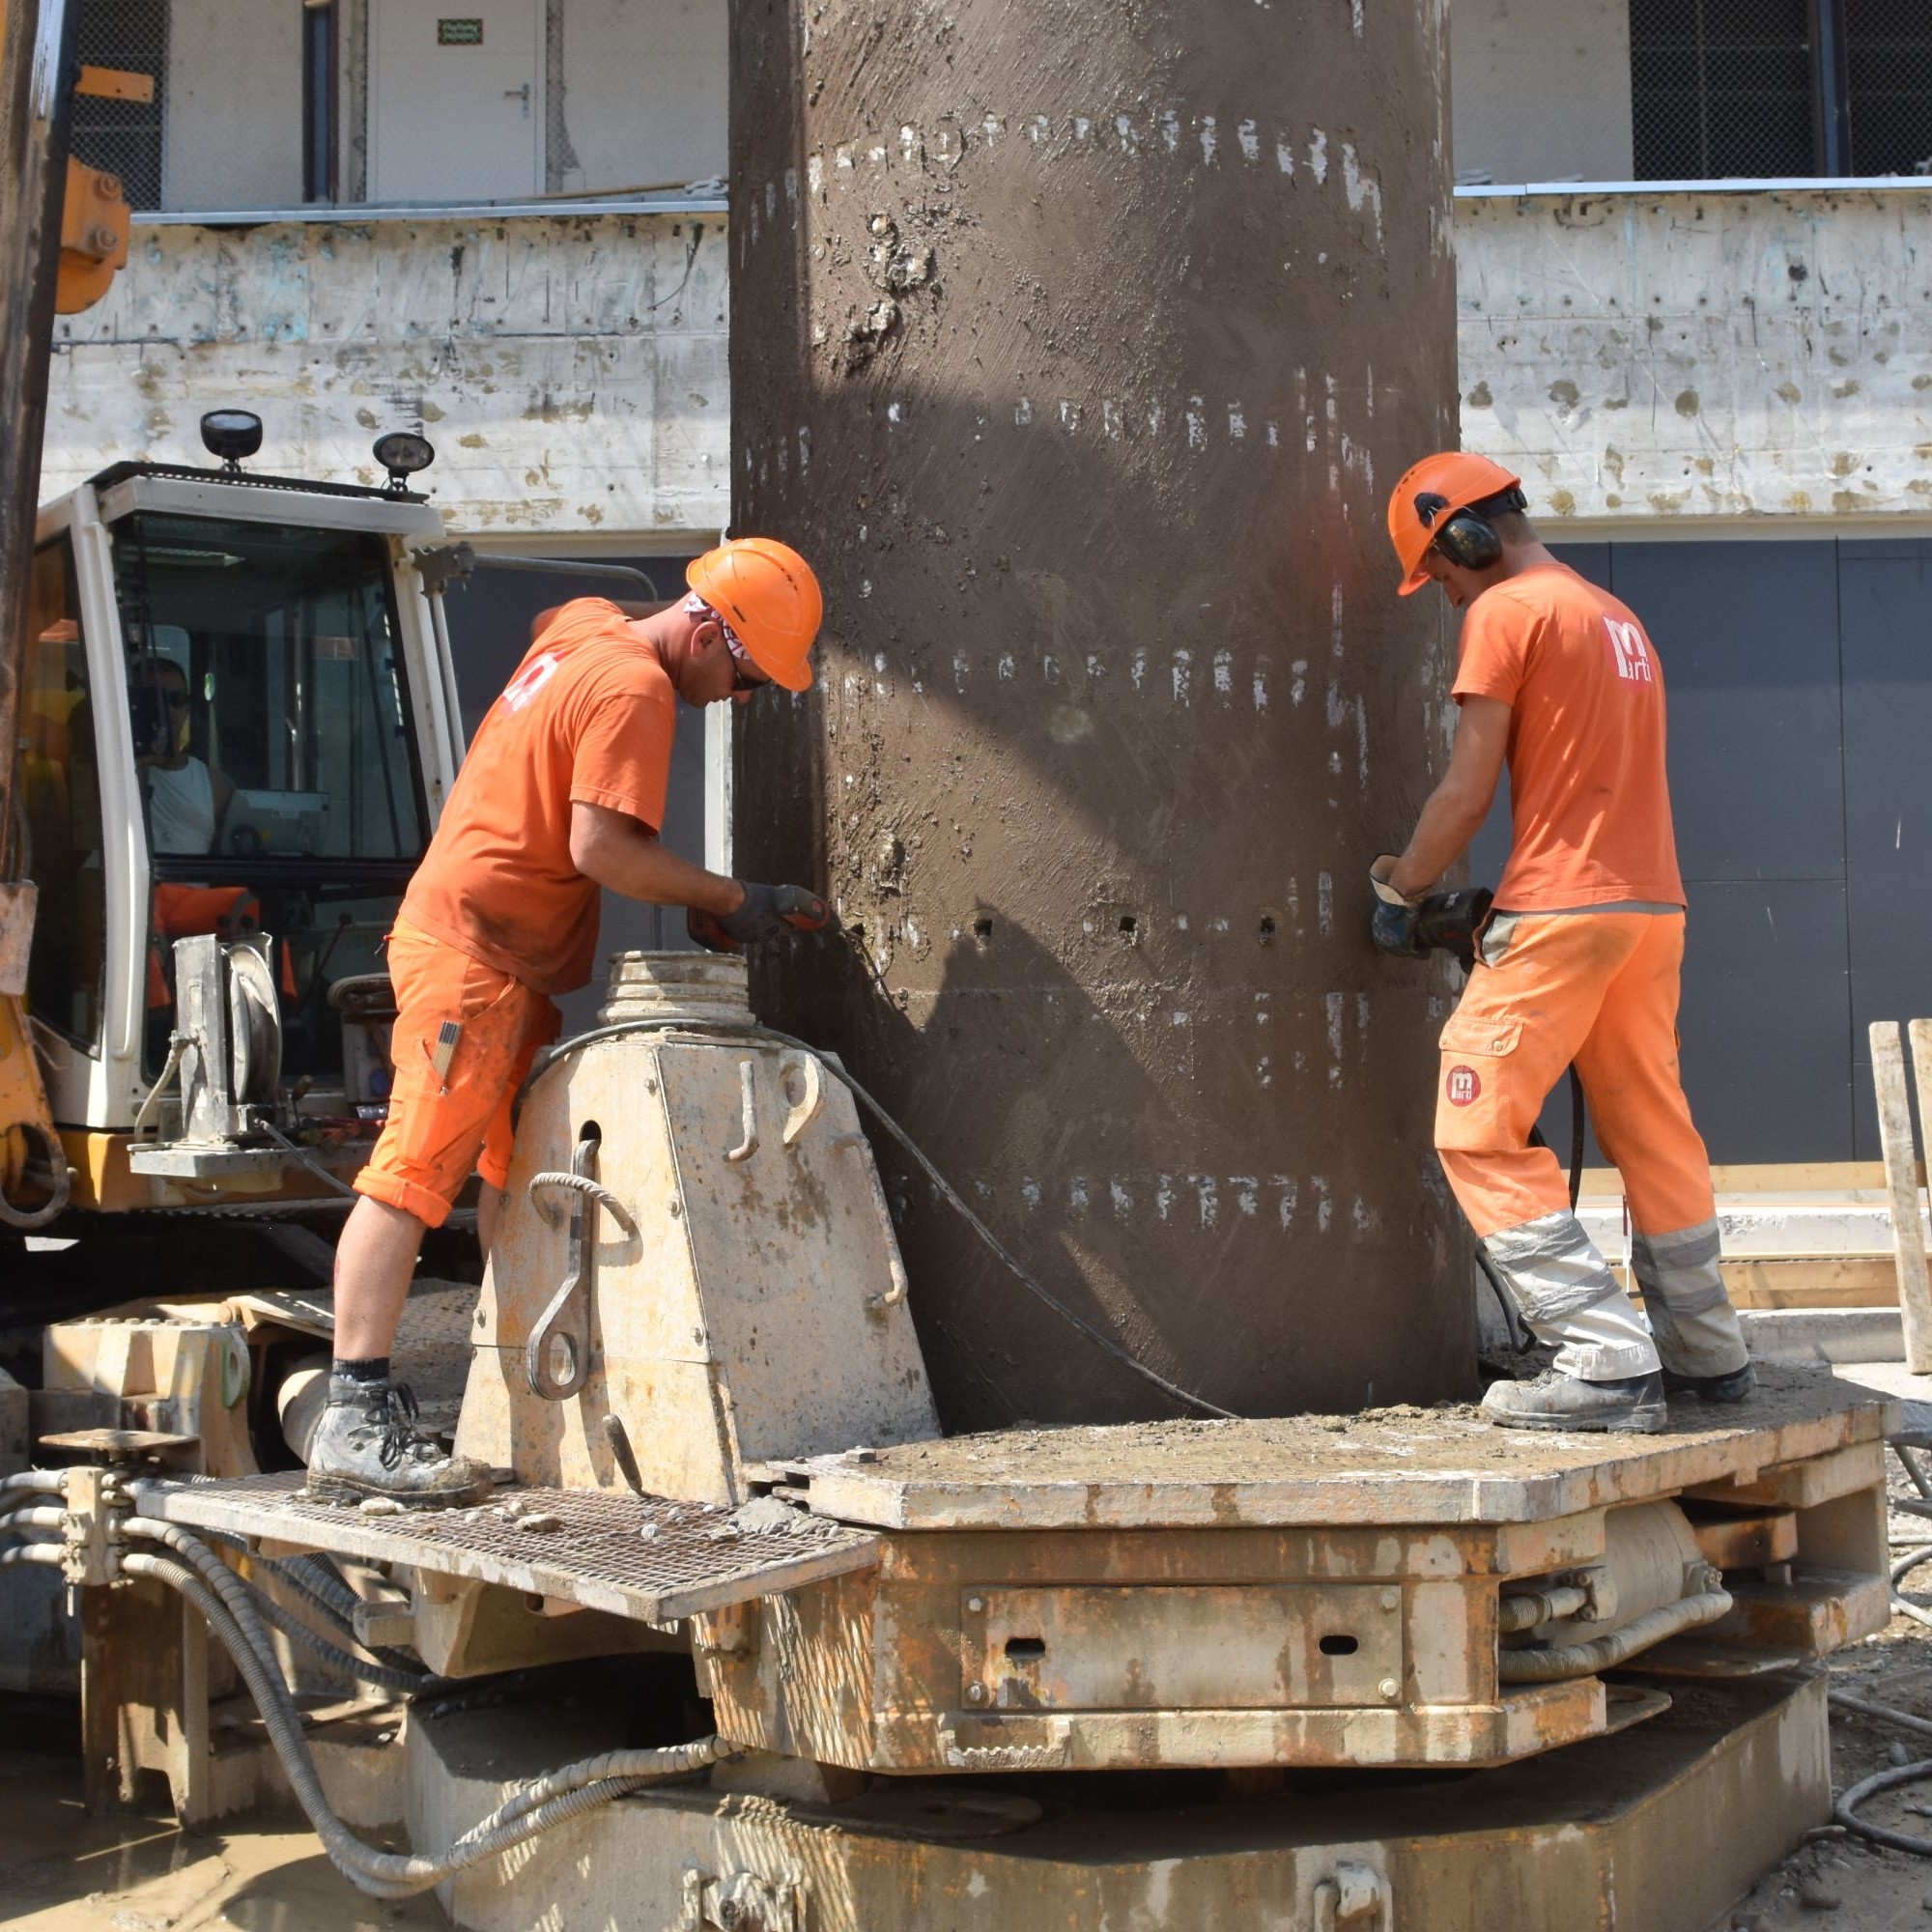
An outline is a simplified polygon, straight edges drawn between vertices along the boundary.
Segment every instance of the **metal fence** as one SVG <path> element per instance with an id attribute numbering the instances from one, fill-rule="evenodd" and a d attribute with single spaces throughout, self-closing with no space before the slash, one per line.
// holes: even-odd
<path id="1" fill-rule="evenodd" d="M 164 133 L 170 0 L 79 0 L 78 57 L 85 64 L 151 74 L 156 83 L 153 102 L 119 101 L 78 97 L 73 105 L 71 147 L 76 159 L 120 178 L 127 202 L 134 209 L 151 210 L 163 206 L 165 160 Z"/>
<path id="2" fill-rule="evenodd" d="M 1844 15 L 1851 168 L 1855 175 L 1932 173 L 1932 8 L 1923 0 L 1841 0 Z"/>
<path id="3" fill-rule="evenodd" d="M 1631 0 L 1632 91 L 1634 175 L 1640 179 L 1802 176 L 1813 170 L 1812 86 L 1807 0 Z M 1892 0 L 1902 9 L 1924 0 Z"/>

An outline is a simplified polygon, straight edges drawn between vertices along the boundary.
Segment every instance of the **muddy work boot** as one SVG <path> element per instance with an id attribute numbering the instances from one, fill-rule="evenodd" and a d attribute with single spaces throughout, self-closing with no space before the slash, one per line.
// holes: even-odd
<path id="1" fill-rule="evenodd" d="M 1585 1380 L 1551 1369 L 1526 1382 L 1494 1382 L 1480 1405 L 1484 1414 L 1498 1426 L 1548 1431 L 1625 1431 L 1659 1434 L 1666 1427 L 1667 1415 L 1662 1376 L 1657 1372 L 1605 1381 Z"/>
<path id="2" fill-rule="evenodd" d="M 1721 1375 L 1698 1376 L 1676 1373 L 1665 1367 L 1662 1373 L 1666 1395 L 1692 1397 L 1707 1403 L 1733 1404 L 1747 1399 L 1755 1389 L 1755 1378 L 1753 1366 L 1747 1361 L 1739 1369 Z"/>
<path id="3" fill-rule="evenodd" d="M 408 1386 L 389 1380 L 366 1382 L 336 1375 L 330 1378 L 328 1401 L 309 1446 L 307 1494 L 323 1500 L 357 1502 L 379 1496 L 412 1508 L 467 1507 L 483 1501 L 493 1489 L 490 1469 L 469 1458 L 451 1458 L 416 1426 L 416 1403 Z"/>

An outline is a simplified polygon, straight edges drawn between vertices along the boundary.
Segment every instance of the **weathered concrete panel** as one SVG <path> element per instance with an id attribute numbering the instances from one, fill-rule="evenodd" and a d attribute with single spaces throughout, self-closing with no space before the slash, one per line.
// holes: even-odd
<path id="1" fill-rule="evenodd" d="M 564 120 L 576 168 L 565 168 L 559 186 L 606 191 L 622 187 L 679 184 L 724 174 L 727 165 L 728 40 L 726 0 L 569 0 L 563 14 Z"/>
<path id="2" fill-rule="evenodd" d="M 1522 469 L 1534 513 L 1561 519 L 1861 518 L 1932 511 L 1932 296 L 1920 242 L 1932 206 L 1932 187 L 1457 197 L 1463 440 Z"/>
<path id="3" fill-rule="evenodd" d="M 1633 171 L 1631 40 L 1629 0 L 1456 0 L 1449 13 L 1453 106 L 1453 156 L 1458 179 L 1483 178 L 1505 183 L 1629 180 Z"/>
<path id="4" fill-rule="evenodd" d="M 205 463 L 196 425 L 202 411 L 223 404 L 256 408 L 267 423 L 262 468 L 380 483 L 368 450 L 377 433 L 420 418 L 440 452 L 426 483 L 454 528 L 554 534 L 719 529 L 728 517 L 725 226 L 720 216 L 610 215 L 606 217 L 276 224 L 246 230 L 166 225 L 138 230 L 128 268 L 101 305 L 62 325 L 51 382 L 43 494 L 51 496 L 122 458 Z"/>
<path id="5" fill-rule="evenodd" d="M 172 0 L 169 10 L 164 206 L 177 211 L 242 206 L 293 206 L 302 200 L 302 12 L 298 6 L 234 6 L 231 0 Z"/>

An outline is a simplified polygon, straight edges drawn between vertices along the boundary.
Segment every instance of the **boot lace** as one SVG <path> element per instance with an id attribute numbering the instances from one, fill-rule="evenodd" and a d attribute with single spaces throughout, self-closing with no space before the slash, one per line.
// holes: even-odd
<path id="1" fill-rule="evenodd" d="M 364 1408 L 366 1426 L 380 1432 L 379 1458 L 383 1468 L 395 1469 L 407 1459 L 420 1460 L 425 1453 L 435 1457 L 441 1453 L 417 1426 L 418 1404 L 408 1384 L 389 1383 L 368 1397 Z"/>

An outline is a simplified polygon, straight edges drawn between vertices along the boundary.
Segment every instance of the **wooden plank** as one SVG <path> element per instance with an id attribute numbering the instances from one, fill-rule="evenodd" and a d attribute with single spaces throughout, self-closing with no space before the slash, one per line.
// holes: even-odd
<path id="1" fill-rule="evenodd" d="M 1771 1164 L 1714 1165 L 1711 1170 L 1713 1187 L 1719 1195 L 1750 1194 L 1881 1192 L 1889 1185 L 1885 1163 L 1877 1162 L 1821 1162 Z M 1621 1178 L 1614 1168 L 1585 1168 L 1581 1181 L 1581 1199 L 1621 1198 L 1624 1191 Z M 1918 1185 L 1926 1185 L 1925 1162 L 1915 1163 Z"/>
<path id="2" fill-rule="evenodd" d="M 1888 1176 L 1907 1366 L 1915 1375 L 1932 1369 L 1932 1288 L 1920 1222 L 1915 1144 L 1908 1101 L 1903 1042 L 1898 1022 L 1874 1021 L 1869 1028 L 1881 1138 Z"/>
<path id="3" fill-rule="evenodd" d="M 1719 1264 L 1723 1283 L 1733 1307 L 1756 1309 L 1896 1306 L 1898 1298 L 1896 1262 L 1889 1256 L 1727 1259 Z M 1625 1291 L 1634 1293 L 1627 1267 L 1613 1269 Z"/>

